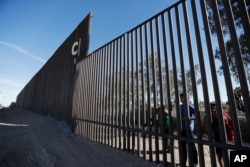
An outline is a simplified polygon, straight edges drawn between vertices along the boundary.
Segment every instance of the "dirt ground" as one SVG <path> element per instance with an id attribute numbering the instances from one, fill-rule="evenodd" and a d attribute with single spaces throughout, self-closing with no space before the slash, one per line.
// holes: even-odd
<path id="1" fill-rule="evenodd" d="M 144 161 L 143 159 L 124 152 L 104 145 L 100 143 L 90 141 L 81 137 L 71 135 L 68 125 L 64 123 L 56 121 L 51 118 L 42 116 L 27 110 L 22 110 L 14 108 L 10 109 L 0 109 L 0 167 L 84 167 L 110 167 L 114 166 L 125 167 L 140 167 L 138 166 L 146 167 L 154 167 L 158 165 L 154 162 Z"/>

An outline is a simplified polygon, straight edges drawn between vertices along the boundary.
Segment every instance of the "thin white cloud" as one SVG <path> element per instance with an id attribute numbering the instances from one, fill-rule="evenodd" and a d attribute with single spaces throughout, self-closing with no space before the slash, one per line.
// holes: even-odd
<path id="1" fill-rule="evenodd" d="M 18 88 L 23 88 L 24 86 L 24 84 L 12 79 L 6 78 L 0 78 L 0 84 L 6 85 Z"/>
<path id="2" fill-rule="evenodd" d="M 43 63 L 47 62 L 45 60 L 37 56 L 30 53 L 24 49 L 16 45 L 3 41 L 0 40 L 0 44 L 11 48 L 29 57 L 36 60 L 41 62 Z"/>

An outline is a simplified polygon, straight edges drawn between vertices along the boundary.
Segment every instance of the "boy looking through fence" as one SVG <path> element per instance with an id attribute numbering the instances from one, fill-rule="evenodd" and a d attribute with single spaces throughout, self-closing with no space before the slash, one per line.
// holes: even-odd
<path id="1" fill-rule="evenodd" d="M 167 110 L 165 110 L 165 108 L 162 104 L 162 106 L 156 109 L 157 114 L 159 115 L 159 119 L 160 129 L 162 133 L 163 135 L 164 133 L 164 135 L 169 133 L 169 131 L 170 117 Z M 166 150 L 167 152 L 170 151 L 170 146 L 167 138 L 165 141 L 167 145 L 166 146 Z"/>
<path id="2" fill-rule="evenodd" d="M 185 97 L 183 93 L 181 93 L 180 96 L 180 100 L 182 104 L 180 106 L 181 124 L 181 133 L 182 137 L 187 137 L 187 131 L 191 131 L 190 132 L 192 138 L 192 132 L 194 132 L 194 126 L 195 114 L 195 110 L 193 106 L 191 105 L 186 106 L 186 101 Z M 194 143 L 190 143 L 191 147 L 191 151 L 190 151 L 192 155 L 190 155 L 192 159 L 194 166 L 197 166 L 198 162 L 198 155 L 197 150 Z M 187 145 L 186 141 L 182 141 L 181 146 L 182 146 L 182 150 L 184 154 L 184 162 L 186 165 L 187 157 Z M 186 113 L 185 108 L 188 107 L 188 111 L 186 112 L 190 115 L 186 116 Z M 186 127 L 186 119 L 188 119 L 188 123 L 189 123 Z M 189 129 L 186 129 L 187 128 Z"/>
<path id="3" fill-rule="evenodd" d="M 214 139 L 215 142 L 221 142 L 220 135 L 219 127 L 218 116 L 217 108 L 216 107 L 216 103 L 210 103 L 211 112 L 212 116 L 212 123 Z M 231 118 L 227 113 L 223 111 L 222 114 L 225 126 L 225 127 L 227 138 L 230 141 L 234 141 L 234 133 L 232 124 L 232 120 Z M 224 167 L 223 155 L 222 154 L 222 148 L 218 147 L 216 147 L 216 153 L 219 164 L 222 167 Z"/>

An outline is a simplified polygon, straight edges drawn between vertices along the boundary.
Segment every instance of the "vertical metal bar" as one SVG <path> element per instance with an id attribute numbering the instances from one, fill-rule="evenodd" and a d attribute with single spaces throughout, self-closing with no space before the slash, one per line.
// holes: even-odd
<path id="1" fill-rule="evenodd" d="M 109 101 L 110 99 L 109 106 L 109 135 L 110 133 L 109 138 L 110 144 L 108 145 L 112 147 L 113 145 L 113 75 L 114 77 L 113 71 L 113 67 L 114 69 L 113 63 L 112 63 L 114 59 L 113 56 L 114 42 L 111 42 L 110 45 L 110 72 L 109 79 L 110 77 L 109 96 L 110 94 Z"/>
<path id="2" fill-rule="evenodd" d="M 113 97 L 113 107 L 112 114 L 113 112 L 112 123 L 113 121 L 112 125 L 113 139 L 113 147 L 116 148 L 117 144 L 116 145 L 117 139 L 116 131 L 117 125 L 116 126 L 117 120 L 116 122 L 117 111 L 116 104 L 117 100 L 116 89 L 117 81 L 116 83 L 117 74 L 116 70 L 117 66 L 117 59 L 116 48 L 117 50 L 116 45 L 117 41 L 116 39 L 113 43 L 113 89 L 112 93 Z"/>
<path id="3" fill-rule="evenodd" d="M 105 136 L 104 140 L 106 145 L 110 144 L 108 142 L 109 137 L 108 124 L 109 111 L 108 107 L 109 101 L 109 96 L 108 92 L 109 88 L 109 77 L 108 79 L 109 75 L 108 76 L 109 72 L 109 50 L 110 46 L 108 45 L 107 44 L 105 57 L 105 61 L 106 67 L 105 65 L 106 70 L 105 75 L 105 106 L 104 111 L 105 109 L 105 114 L 104 119 L 105 117 L 104 124 L 105 128 L 104 131 L 105 129 L 104 136 Z"/>
<path id="4" fill-rule="evenodd" d="M 126 127 L 127 131 L 127 150 L 129 153 L 130 149 L 130 67 L 129 69 L 130 65 L 130 52 L 129 52 L 131 48 L 130 47 L 130 34 L 132 33 L 128 33 L 127 36 L 127 49 L 126 47 L 127 51 L 126 53 L 127 59 L 127 72 L 126 70 L 127 76 L 127 93 L 126 91 L 127 95 L 127 120 L 126 124 L 127 123 Z"/>
<path id="5" fill-rule="evenodd" d="M 82 78 L 82 82 L 84 86 L 85 87 L 81 88 L 82 92 L 84 92 L 82 99 L 83 101 L 83 105 L 82 105 L 84 109 L 82 112 L 82 118 L 81 116 L 82 120 L 81 119 L 82 123 L 82 132 L 84 137 L 88 137 L 86 136 L 87 130 L 86 130 L 87 128 L 87 124 L 86 120 L 87 114 L 87 106 L 88 108 L 87 104 L 88 105 L 86 101 L 84 101 L 85 97 L 86 97 L 88 92 L 86 90 L 87 84 L 83 77 Z M 83 75 L 86 76 L 87 76 L 87 72 L 85 68 L 86 68 L 86 64 L 87 62 L 85 61 L 82 67 Z"/>
<path id="6" fill-rule="evenodd" d="M 108 99 L 109 101 L 108 105 L 109 111 L 108 124 L 109 138 L 108 136 L 109 144 L 107 144 L 111 147 L 115 146 L 114 145 L 113 143 L 114 137 L 113 129 L 114 119 L 114 86 L 114 75 L 113 71 L 114 69 L 113 63 L 115 54 L 114 53 L 114 41 L 110 43 L 109 44 L 110 48 L 109 55 L 109 75 L 109 83 L 108 87 L 109 87 L 108 93 L 109 95 Z"/>
<path id="7" fill-rule="evenodd" d="M 91 74 L 93 82 L 91 85 L 91 97 L 92 95 L 91 100 L 90 113 L 91 117 L 90 120 L 91 129 L 90 127 L 90 131 L 91 137 L 90 135 L 91 140 L 94 140 L 95 125 L 94 120 L 94 112 L 95 112 L 94 108 L 96 100 L 95 97 L 96 84 L 95 79 L 95 73 L 94 69 L 96 68 L 95 60 L 95 56 L 92 55 L 91 58 L 92 63 L 90 64 L 92 64 L 91 71 L 92 74 Z"/>
<path id="8" fill-rule="evenodd" d="M 90 100 L 88 100 L 87 103 L 86 118 L 85 116 L 86 126 L 86 135 L 88 139 L 90 135 L 89 136 L 90 132 L 90 122 L 88 121 L 90 117 Z M 89 66 L 90 62 L 89 63 L 89 58 L 87 58 L 86 61 L 87 61 L 86 70 L 87 74 L 87 78 L 91 79 L 90 78 L 90 70 Z M 91 97 L 90 90 L 90 86 L 89 82 L 86 83 L 87 87 L 87 95 L 89 99 Z"/>
<path id="9" fill-rule="evenodd" d="M 104 57 L 103 54 L 104 49 L 103 46 L 100 50 L 99 61 L 100 68 L 99 71 L 100 69 L 99 85 L 99 102 L 98 106 L 99 104 L 98 119 L 98 142 L 100 142 L 101 144 L 102 139 L 102 135 L 103 135 L 102 131 L 103 109 L 103 81 L 104 83 L 103 74 L 103 61 L 104 63 L 103 58 Z"/>
<path id="10" fill-rule="evenodd" d="M 179 93 L 178 88 L 177 71 L 176 57 L 175 48 L 175 43 L 173 31 L 172 15 L 170 11 L 168 14 L 169 22 L 170 40 L 171 50 L 173 66 L 173 72 L 174 80 L 175 100 L 176 109 L 177 121 L 177 128 L 178 136 L 180 136 L 181 132 L 180 111 L 179 102 Z M 180 165 L 183 166 L 184 166 L 183 161 L 182 161 L 184 158 L 182 152 L 183 151 L 179 149 Z M 181 142 L 182 141 L 178 140 L 178 145 L 181 146 Z M 177 7 L 173 8 L 176 10 Z"/>
<path id="11" fill-rule="evenodd" d="M 126 38 L 127 34 L 125 34 L 123 38 L 123 69 L 124 67 L 123 71 L 124 69 L 123 74 L 123 149 L 125 152 L 126 148 L 126 46 L 127 48 L 126 42 Z"/>
<path id="12" fill-rule="evenodd" d="M 94 56 L 92 55 L 90 58 L 89 56 L 90 62 L 91 67 L 90 65 L 91 78 L 92 84 L 90 86 L 91 97 L 90 106 L 91 104 L 90 109 L 90 139 L 93 140 L 93 131 L 94 133 L 93 129 L 94 125 L 93 121 L 94 119 L 93 120 L 94 109 L 93 109 L 95 102 L 94 96 L 95 94 L 94 88 L 95 84 L 94 75 L 95 77 L 93 67 L 95 67 L 95 64 L 93 60 L 94 60 Z"/>
<path id="13" fill-rule="evenodd" d="M 164 104 L 164 99 L 163 101 L 164 95 L 163 86 L 162 75 L 162 63 L 161 56 L 160 41 L 159 26 L 159 22 L 160 21 L 161 24 L 164 24 L 163 21 L 163 15 L 160 15 L 159 18 L 159 21 L 158 21 L 158 18 L 156 18 L 156 42 L 157 46 L 158 60 L 159 78 L 159 84 L 160 102 L 160 106 L 163 106 Z M 162 144 L 162 148 L 163 154 L 162 152 L 163 158 L 163 164 L 165 167 L 167 163 L 165 162 L 167 161 L 166 154 L 166 138 L 165 134 L 163 118 L 164 117 L 160 117 L 163 119 L 159 119 L 157 120 L 161 122 L 160 125 L 161 126 L 163 126 L 161 129 L 162 129 L 161 134 Z M 163 40 L 166 40 L 166 36 L 164 36 L 165 34 L 163 36 Z M 163 25 L 162 26 L 163 29 Z M 163 112 L 165 112 L 164 110 Z"/>
<path id="14" fill-rule="evenodd" d="M 95 138 L 95 110 L 96 112 L 95 108 L 96 102 L 97 102 L 95 96 L 96 98 L 96 90 L 95 92 L 96 86 L 96 71 L 92 70 L 96 68 L 96 62 L 95 55 L 96 54 L 93 54 L 89 57 L 91 57 L 91 60 L 93 64 L 92 66 L 94 66 L 95 68 L 92 68 L 91 66 L 92 72 L 93 84 L 91 88 L 92 95 L 91 108 L 91 122 L 90 120 L 91 128 L 91 135 L 90 137 L 93 142 Z"/>
<path id="15" fill-rule="evenodd" d="M 112 140 L 113 142 L 112 137 L 112 86 L 113 88 L 112 81 L 112 67 L 113 69 L 112 62 L 112 58 L 113 42 L 112 42 L 108 45 L 110 45 L 109 54 L 109 88 L 108 93 L 109 95 L 108 100 L 109 98 L 108 109 L 109 107 L 108 112 L 109 110 L 108 119 L 108 145 L 112 147 Z"/>
<path id="16" fill-rule="evenodd" d="M 145 132 L 146 134 L 145 129 L 145 121 L 144 123 L 145 119 L 145 98 L 144 89 L 145 91 L 144 82 L 144 56 L 143 47 L 144 49 L 143 42 L 143 27 L 141 26 L 139 30 L 140 30 L 140 47 L 141 63 L 141 84 L 142 104 L 141 102 L 142 106 L 141 110 L 142 114 L 142 122 L 144 130 L 142 136 L 143 134 L 143 158 L 146 159 L 146 153 L 145 155 L 146 147 L 146 143 L 145 139 L 146 137 Z"/>
<path id="17" fill-rule="evenodd" d="M 92 122 L 91 124 L 92 115 L 92 100 L 93 96 L 92 91 L 92 86 L 88 81 L 89 89 L 89 99 L 92 99 L 88 101 L 89 106 L 88 109 L 88 116 L 87 120 L 88 124 L 88 137 L 91 141 L 92 127 Z M 92 57 L 88 57 L 87 60 L 88 58 L 88 66 L 89 64 L 88 68 L 89 70 L 88 72 L 90 81 L 93 82 L 93 75 L 91 66 L 93 66 Z"/>
<path id="18" fill-rule="evenodd" d="M 98 81 L 97 83 L 98 77 L 98 62 L 96 54 L 94 55 L 93 56 L 93 60 L 95 65 L 94 72 L 94 80 L 95 86 L 93 87 L 94 97 L 93 96 L 94 101 L 92 103 L 93 107 L 92 105 L 92 116 L 93 114 L 92 122 L 93 126 L 92 124 L 92 140 L 95 141 L 96 141 L 97 129 L 97 120 L 96 115 L 97 117 L 98 96 L 97 97 L 98 91 Z"/>
<path id="19" fill-rule="evenodd" d="M 85 126 L 85 133 L 84 131 L 86 138 L 90 137 L 88 136 L 89 128 L 89 122 L 87 121 L 89 116 L 89 101 L 86 101 L 86 109 L 84 118 Z M 84 67 L 86 72 L 86 77 L 89 78 L 89 70 L 88 66 L 89 68 L 89 64 L 88 60 L 90 59 L 86 59 L 86 63 Z M 89 82 L 85 81 L 86 89 L 87 87 L 86 92 L 86 96 L 89 97 Z"/>
<path id="20" fill-rule="evenodd" d="M 115 129 L 114 127 L 115 133 L 115 148 L 118 148 L 118 140 L 119 142 L 118 133 L 119 126 L 118 119 L 119 113 L 118 104 L 119 100 L 118 102 L 118 74 L 119 68 L 118 70 L 119 66 L 119 52 L 118 45 L 119 39 L 117 39 L 115 43 L 115 70 L 114 69 L 115 77 L 115 82 L 114 80 L 115 86 L 115 94 L 114 92 L 115 100 L 115 104 L 114 108 L 115 116 Z"/>
<path id="21" fill-rule="evenodd" d="M 100 128 L 100 116 L 101 112 L 100 114 L 101 108 L 101 101 L 100 96 L 101 98 L 101 93 L 99 92 L 101 92 L 100 88 L 101 84 L 101 57 L 102 57 L 100 53 L 101 51 L 101 49 L 96 52 L 97 69 L 96 81 L 97 85 L 97 90 L 96 99 L 97 103 L 96 104 L 96 108 L 95 112 L 96 114 L 95 118 L 96 128 L 95 141 L 99 142 L 100 130 L 99 132 Z"/>
<path id="22" fill-rule="evenodd" d="M 106 90 L 105 97 L 106 100 L 105 105 L 105 114 L 106 112 L 105 117 L 105 144 L 109 146 L 109 105 L 110 107 L 109 102 L 110 102 L 109 97 L 110 97 L 109 90 L 110 86 L 109 88 L 110 80 L 109 81 L 110 74 L 109 76 L 110 68 L 110 60 L 109 62 L 110 56 L 110 44 L 107 45 L 106 56 L 106 66 L 107 64 L 106 69 L 105 78 L 106 82 L 105 87 L 105 92 Z"/>
<path id="23" fill-rule="evenodd" d="M 85 120 L 87 125 L 86 128 L 86 134 L 87 138 L 90 138 L 90 121 L 89 123 L 90 117 L 90 113 L 91 107 L 90 100 L 88 100 L 87 103 L 87 110 L 86 110 L 87 112 Z M 90 62 L 90 57 L 89 57 L 86 59 L 87 63 L 86 67 L 87 75 L 87 79 L 88 77 L 91 81 L 91 75 L 90 71 L 91 73 Z M 87 82 L 87 92 L 88 98 L 91 98 L 91 94 L 90 89 L 91 91 L 91 86 L 89 82 Z"/>
<path id="24" fill-rule="evenodd" d="M 140 93 L 139 80 L 139 52 L 138 54 L 139 50 L 138 42 L 139 37 L 138 39 L 139 34 L 138 33 L 138 29 L 136 29 L 135 32 L 135 46 L 136 54 L 135 52 L 136 56 L 135 54 L 136 60 L 136 98 L 137 96 L 136 100 L 137 104 L 136 110 L 137 109 L 136 115 L 137 119 L 136 122 L 137 120 L 137 129 L 136 127 L 137 133 L 137 155 L 140 156 L 140 134 L 139 130 L 141 129 L 141 123 L 140 119 L 141 121 L 140 112 L 140 96 L 139 91 Z"/>
<path id="25" fill-rule="evenodd" d="M 176 19 L 177 33 L 179 54 L 180 59 L 181 73 L 182 85 L 183 93 L 186 98 L 185 99 L 185 103 L 188 105 L 185 105 L 185 115 L 186 131 L 188 128 L 188 119 L 187 119 L 189 116 L 189 109 L 188 104 L 189 102 L 187 94 L 186 79 L 185 65 L 184 61 L 183 48 L 183 43 L 182 45 L 183 40 L 181 32 L 181 26 L 180 21 L 179 10 L 177 6 L 176 9 Z M 187 133 L 187 137 L 190 138 L 190 134 L 188 130 Z"/>
<path id="26" fill-rule="evenodd" d="M 84 136 L 87 138 L 88 137 L 87 134 L 88 123 L 87 123 L 86 119 L 88 115 L 88 101 L 86 101 L 85 104 L 85 108 L 83 120 L 84 125 L 83 129 L 84 127 Z M 85 64 L 84 68 L 83 68 L 85 72 L 85 76 L 87 77 L 88 76 L 87 65 L 88 65 L 86 60 Z M 84 82 L 85 88 L 88 88 L 88 84 L 85 80 Z M 85 97 L 88 96 L 88 89 L 86 89 Z"/>
<path id="27" fill-rule="evenodd" d="M 82 126 L 83 122 L 82 120 L 83 114 L 83 112 L 84 111 L 80 110 L 81 105 L 79 104 L 78 111 L 79 111 L 79 116 L 78 114 L 79 120 L 79 134 L 82 135 L 83 135 L 83 131 Z M 79 91 L 80 93 L 79 92 L 80 97 L 79 95 L 79 102 L 80 104 L 80 101 L 82 101 L 84 93 L 83 95 L 82 91 L 81 87 L 80 89 L 80 85 L 84 85 L 82 83 L 82 77 L 79 75 L 79 85 L 78 83 L 79 87 L 78 85 Z M 82 69 L 82 67 L 83 63 L 82 63 L 78 65 L 79 69 L 79 73 L 80 75 L 80 73 L 83 74 Z"/>
<path id="28" fill-rule="evenodd" d="M 108 45 L 104 48 L 106 48 L 105 53 L 105 65 L 104 80 L 105 80 L 104 87 L 105 87 L 104 92 L 105 90 L 104 97 L 105 101 L 104 106 L 104 144 L 108 144 L 107 140 L 108 136 L 108 131 L 107 127 L 108 121 L 107 122 L 108 116 L 108 110 L 107 112 L 108 108 L 107 106 L 108 102 L 108 83 L 109 85 L 108 76 L 108 65 L 109 67 L 108 62 L 108 60 L 109 56 L 108 58 L 109 45 Z"/>
<path id="29" fill-rule="evenodd" d="M 92 109 L 92 140 L 95 141 L 96 133 L 96 120 L 97 104 L 98 104 L 97 93 L 98 90 L 96 90 L 97 86 L 97 71 L 98 73 L 97 68 L 98 68 L 97 65 L 96 53 L 95 53 L 91 56 L 93 59 L 93 63 L 95 68 L 92 68 L 96 70 L 93 70 L 93 74 L 94 86 L 92 88 L 93 94 Z"/>
<path id="30" fill-rule="evenodd" d="M 81 121 L 82 117 L 82 111 L 80 111 L 80 104 L 78 107 L 78 115 L 79 113 L 78 118 L 79 116 L 78 122 L 79 130 L 79 134 L 82 135 L 82 119 Z M 78 88 L 80 93 L 79 94 L 79 104 L 81 100 L 83 95 L 81 92 L 80 86 L 79 85 L 82 85 L 82 80 L 80 74 L 79 76 L 79 80 Z M 81 71 L 81 67 L 82 65 L 83 64 L 79 65 L 78 66 L 79 73 L 83 73 Z"/>
<path id="31" fill-rule="evenodd" d="M 152 81 L 153 85 L 152 86 L 153 90 L 152 90 L 154 97 L 153 95 L 153 100 L 154 108 L 152 114 L 154 126 L 155 143 L 156 157 L 156 162 L 158 165 L 159 161 L 159 149 L 158 132 L 158 127 L 156 123 L 156 111 L 155 113 L 157 103 L 156 100 L 157 93 L 156 92 L 156 84 L 155 65 L 155 56 L 154 39 L 153 20 L 150 20 L 150 32 L 151 44 L 151 48 L 152 68 Z"/>
<path id="32" fill-rule="evenodd" d="M 113 41 L 112 44 L 113 46 L 112 53 L 113 51 L 112 56 L 112 64 L 113 62 L 112 67 L 112 90 L 111 97 L 112 100 L 111 109 L 112 107 L 111 112 L 111 139 L 112 147 L 115 147 L 115 140 L 116 142 L 114 130 L 115 124 L 115 106 L 114 108 L 115 104 L 115 59 L 116 61 L 115 56 L 116 58 L 115 53 L 115 42 L 117 41 Z"/>
<path id="33" fill-rule="evenodd" d="M 84 110 L 82 120 L 83 118 L 83 134 L 86 138 L 87 137 L 86 134 L 86 129 L 87 125 L 85 119 L 86 119 L 87 111 L 87 102 L 85 102 L 84 108 L 86 109 Z M 86 77 L 87 75 L 87 71 L 85 70 L 86 66 L 84 66 L 83 69 L 85 72 L 84 71 L 85 75 Z M 83 82 L 85 86 L 86 89 L 86 85 L 87 86 L 85 81 L 83 79 Z M 83 95 L 86 97 L 87 92 Z M 86 62 L 85 63 L 86 65 Z"/>
<path id="34" fill-rule="evenodd" d="M 79 85 L 80 78 L 79 71 L 79 64 L 77 65 L 76 63 L 75 67 L 75 71 L 74 84 L 73 99 L 74 97 L 73 102 L 73 108 L 72 113 L 73 111 L 72 116 L 73 121 L 72 124 L 74 129 L 73 129 L 74 134 L 80 135 L 79 122 L 79 108 L 78 110 L 79 106 L 79 98 L 80 100 Z M 76 91 L 77 90 L 79 91 Z"/>
<path id="35" fill-rule="evenodd" d="M 93 70 L 93 68 L 91 68 L 91 76 L 93 84 L 91 85 L 90 90 L 91 94 L 90 111 L 90 139 L 93 140 L 94 140 L 94 129 L 95 123 L 93 122 L 94 120 L 94 106 L 96 101 L 95 98 L 95 92 L 93 91 L 95 86 L 95 74 Z M 95 67 L 95 63 L 94 59 L 96 57 L 92 54 L 91 58 L 90 56 L 90 61 L 93 67 L 94 65 Z"/>
<path id="36" fill-rule="evenodd" d="M 80 104 L 78 108 L 79 112 L 79 116 L 77 117 L 79 117 L 78 122 L 79 120 L 79 134 L 82 135 L 83 134 L 82 131 L 83 131 L 82 128 L 82 122 L 83 124 L 82 119 L 83 112 L 81 111 L 80 110 L 81 105 Z M 82 79 L 80 75 L 79 78 L 79 82 L 78 86 L 80 94 L 79 92 L 79 104 L 80 102 L 83 98 L 83 94 L 81 93 L 82 91 L 82 89 L 80 89 L 80 85 L 84 85 L 82 83 Z M 79 73 L 83 74 L 82 69 L 82 64 L 84 63 L 81 64 L 77 67 L 79 67 Z"/>
<path id="37" fill-rule="evenodd" d="M 103 138 L 104 134 L 103 130 L 104 128 L 103 124 L 104 116 L 104 90 L 105 80 L 104 73 L 105 67 L 104 69 L 105 65 L 104 61 L 105 59 L 105 48 L 104 46 L 101 50 L 101 82 L 100 89 L 101 93 L 100 102 L 100 127 L 99 129 L 100 133 L 99 142 L 103 143 Z"/>
<path id="38" fill-rule="evenodd" d="M 82 119 L 83 123 L 83 133 L 84 137 L 88 138 L 87 137 L 86 132 L 87 125 L 86 121 L 88 105 L 86 100 L 85 102 L 84 105 L 83 118 L 82 116 L 83 121 Z M 83 99 L 85 99 L 87 96 L 87 92 L 88 93 L 86 88 L 87 86 L 86 81 L 82 78 L 84 86 L 84 89 L 86 90 L 84 90 L 86 93 L 84 93 L 84 95 Z M 86 63 L 88 62 L 85 62 L 83 68 L 83 69 L 85 76 L 87 76 Z"/>
<path id="39" fill-rule="evenodd" d="M 101 143 L 105 144 L 104 142 L 105 134 L 105 130 L 104 132 L 105 127 L 104 123 L 105 117 L 105 83 L 106 85 L 105 76 L 105 71 L 106 67 L 105 69 L 106 65 L 105 63 L 106 53 L 106 47 L 105 45 L 102 49 L 102 89 L 101 87 L 102 91 L 102 97 L 101 102 L 102 100 L 101 106 L 101 110 L 102 108 L 101 113 Z"/>
<path id="40" fill-rule="evenodd" d="M 148 130 L 149 142 L 149 160 L 151 161 L 153 160 L 152 155 L 152 130 L 150 114 L 151 110 L 151 99 L 150 82 L 150 77 L 149 79 L 150 71 L 149 57 L 148 44 L 148 39 L 147 32 L 148 34 L 147 25 L 146 23 L 144 27 L 145 29 L 144 28 L 145 38 L 145 46 L 146 62 L 146 72 L 147 78 L 146 76 L 147 84 L 146 82 L 147 86 L 147 107 L 146 114 L 147 124 L 149 131 Z"/>
<path id="41" fill-rule="evenodd" d="M 112 48 L 111 47 L 111 43 L 109 43 L 108 46 L 107 64 L 107 86 L 106 84 L 107 90 L 107 104 L 106 102 L 107 106 L 106 105 L 107 112 L 107 116 L 106 114 L 107 122 L 106 126 L 107 128 L 107 139 L 106 139 L 107 141 L 107 145 L 110 146 L 110 107 L 111 102 L 110 98 L 111 82 L 111 77 L 112 79 L 111 74 L 111 52 Z"/>
<path id="42" fill-rule="evenodd" d="M 131 120 L 132 136 L 132 154 L 136 153 L 135 152 L 135 103 L 134 86 L 135 88 L 134 79 L 134 58 L 135 60 L 134 55 L 134 42 L 135 44 L 134 39 L 135 39 L 134 35 L 134 31 L 132 31 L 131 34 L 131 51 L 130 49 L 131 56 L 130 54 L 131 58 L 131 64 L 130 62 L 131 66 L 131 90 L 132 88 L 131 92 L 132 100 L 131 98 L 132 103 L 132 107 L 131 108 L 132 112 L 131 115 L 132 113 L 131 119 L 133 120 Z"/>
<path id="43" fill-rule="evenodd" d="M 117 148 L 120 149 L 121 149 L 121 132 L 120 134 L 121 130 L 121 36 L 118 40 L 117 45 L 117 58 L 118 56 L 117 65 L 117 115 L 118 113 L 117 118 L 117 123 L 118 139 Z"/>
<path id="44" fill-rule="evenodd" d="M 122 103 L 123 105 L 122 100 L 122 45 L 123 47 L 122 42 L 122 36 L 119 40 L 119 71 L 120 69 L 119 76 L 119 106 L 118 104 L 119 108 L 119 149 L 123 148 L 122 147 L 122 138 L 121 134 L 122 126 L 123 125 L 122 122 Z"/>
<path id="45" fill-rule="evenodd" d="M 86 95 L 86 93 L 84 93 L 82 99 L 80 99 L 84 101 L 83 102 L 82 106 L 83 106 L 82 118 L 81 116 L 82 120 L 81 119 L 82 124 L 82 133 L 83 137 L 86 137 L 85 130 L 86 125 L 84 124 L 86 123 L 84 119 L 85 119 L 86 115 L 86 101 L 83 100 L 84 99 L 85 99 Z M 82 77 L 81 81 L 82 79 L 82 85 L 85 87 L 81 88 L 81 90 L 82 92 L 86 90 L 82 89 L 86 87 L 86 85 Z M 83 75 L 87 76 L 86 75 L 86 72 L 84 68 L 86 67 L 84 66 L 82 66 L 82 71 Z M 85 65 L 86 63 L 87 62 L 82 63 Z"/>

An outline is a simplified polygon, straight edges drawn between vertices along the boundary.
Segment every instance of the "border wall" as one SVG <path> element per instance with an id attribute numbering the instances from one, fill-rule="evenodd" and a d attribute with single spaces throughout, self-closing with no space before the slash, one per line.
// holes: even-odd
<path id="1" fill-rule="evenodd" d="M 250 119 L 249 74 L 249 48 L 250 44 L 249 9 L 246 1 L 238 1 L 237 7 L 241 12 L 237 14 L 241 21 L 241 26 L 237 27 L 232 9 L 232 4 L 228 0 L 216 1 L 208 1 L 184 0 L 176 3 L 104 45 L 83 59 L 78 61 L 75 67 L 75 74 L 73 59 L 64 52 L 66 61 L 72 62 L 66 67 L 61 63 L 60 68 L 72 75 L 57 76 L 62 70 L 57 70 L 49 64 L 57 65 L 57 51 L 40 72 L 47 75 L 36 75 L 17 97 L 17 106 L 60 118 L 64 117 L 68 119 L 72 116 L 72 128 L 75 134 L 133 154 L 146 160 L 153 161 L 164 166 L 178 164 L 184 167 L 183 156 L 184 150 L 179 146 L 185 141 L 188 145 L 188 156 L 191 155 L 191 144 L 194 143 L 198 151 L 199 166 L 218 166 L 215 150 L 216 146 L 222 149 L 222 154 L 225 166 L 229 166 L 229 150 L 250 150 L 248 123 Z M 186 137 L 181 136 L 181 129 L 180 102 L 179 93 L 185 93 L 187 104 L 192 104 L 196 110 L 195 115 L 195 133 L 192 138 L 190 134 Z M 218 111 L 219 127 L 221 142 L 215 142 L 213 138 L 212 118 L 210 104 L 214 100 Z M 223 110 L 227 112 L 232 118 L 235 141 L 231 142 L 227 140 L 225 125 L 222 114 Z M 170 117 L 170 128 L 167 134 L 161 130 L 161 119 L 156 109 L 164 105 Z M 240 99 L 236 96 L 234 91 L 238 87 L 241 91 Z M 187 162 L 191 167 L 194 163 L 189 156 Z M 60 46 L 68 51 L 72 45 L 72 41 L 69 46 Z M 231 65 L 233 59 L 234 69 L 237 73 L 233 73 Z M 237 105 L 240 101 L 243 106 L 242 111 Z M 222 18 L 225 18 L 226 24 L 222 25 Z M 65 90 L 53 93 L 54 89 L 59 91 L 65 88 Z M 73 73 L 75 77 L 75 86 L 73 83 Z M 207 127 L 204 123 L 204 119 L 208 122 Z M 186 123 L 190 120 L 186 118 Z"/>
<path id="2" fill-rule="evenodd" d="M 56 51 L 52 56 L 41 69 L 29 82 L 19 94 L 17 97 L 16 104 L 17 107 L 30 110 L 44 115 L 48 115 L 60 120 L 64 120 L 70 124 L 72 114 L 73 98 L 73 92 L 75 80 L 75 63 L 83 58 L 87 56 L 88 52 L 89 45 L 90 27 L 90 22 L 91 14 L 90 12 L 71 34 L 62 44 Z"/>
<path id="3" fill-rule="evenodd" d="M 191 143 L 194 143 L 198 151 L 199 166 L 218 166 L 215 148 L 221 147 L 225 166 L 229 166 L 229 150 L 249 150 L 249 131 L 245 129 L 249 117 L 249 83 L 246 65 L 242 60 L 246 54 L 242 52 L 241 44 L 237 42 L 241 34 L 237 34 L 232 11 L 224 11 L 227 16 L 229 37 L 222 32 L 223 27 L 220 23 L 219 5 L 229 9 L 233 6 L 227 0 L 218 5 L 216 1 L 211 1 L 210 7 L 215 23 L 216 33 L 212 33 L 208 18 L 210 17 L 205 1 L 186 0 L 178 2 L 106 44 L 92 53 L 85 59 L 77 64 L 76 69 L 77 73 L 74 94 L 73 116 L 75 133 L 89 139 L 133 154 L 150 161 L 163 164 L 164 166 L 178 164 L 185 167 L 184 156 L 184 149 L 180 147 L 183 142 L 188 142 L 188 156 L 191 155 Z M 195 119 L 196 128 L 194 137 L 181 137 L 181 129 L 180 102 L 179 93 L 184 93 L 188 97 L 185 102 L 192 105 L 196 108 Z M 216 102 L 219 118 L 218 128 L 221 135 L 221 142 L 214 142 L 211 120 L 210 102 Z M 165 134 L 161 131 L 160 116 L 155 110 L 163 104 L 171 117 L 169 133 Z M 221 111 L 225 111 L 232 117 L 235 139 L 233 143 L 228 141 Z M 245 112 L 238 110 L 234 91 L 235 87 L 240 87 L 244 93 L 241 97 L 244 104 Z M 229 63 L 229 53 L 234 58 L 239 81 L 235 83 Z M 249 19 L 242 14 L 242 31 L 246 36 L 250 31 L 249 26 Z M 235 42 L 231 49 L 235 51 L 235 54 L 230 53 L 225 43 L 230 39 Z M 215 59 L 216 50 L 220 53 L 221 59 Z M 189 156 L 188 166 L 194 165 L 190 156 Z M 246 7 L 239 6 L 246 12 Z M 217 73 L 221 69 L 223 75 Z M 210 122 L 206 126 L 205 121 Z M 246 39 L 249 43 L 250 38 Z M 249 56 L 249 48 L 247 51 Z"/>

